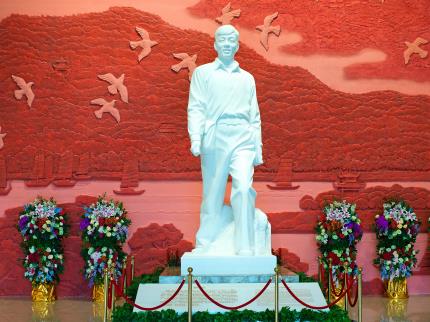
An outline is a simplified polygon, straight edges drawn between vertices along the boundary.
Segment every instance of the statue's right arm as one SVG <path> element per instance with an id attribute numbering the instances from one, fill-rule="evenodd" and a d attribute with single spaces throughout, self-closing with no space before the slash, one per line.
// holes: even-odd
<path id="1" fill-rule="evenodd" d="M 205 85 L 203 76 L 201 68 L 196 68 L 192 75 L 190 87 L 188 106 L 188 130 L 191 142 L 191 151 L 194 156 L 200 155 L 201 151 L 201 143 L 203 135 L 205 123 Z"/>

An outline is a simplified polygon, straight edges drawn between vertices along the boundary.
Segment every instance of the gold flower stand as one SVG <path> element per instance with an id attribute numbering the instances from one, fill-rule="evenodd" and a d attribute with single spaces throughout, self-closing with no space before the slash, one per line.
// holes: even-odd
<path id="1" fill-rule="evenodd" d="M 32 283 L 32 290 L 31 294 L 33 303 L 34 302 L 43 302 L 47 303 L 54 302 L 56 299 L 55 288 L 55 284 L 51 283 Z"/>
<path id="2" fill-rule="evenodd" d="M 407 299 L 408 297 L 407 282 L 406 278 L 402 277 L 404 278 L 399 278 L 385 281 L 384 283 L 386 296 L 391 299 Z"/>
<path id="3" fill-rule="evenodd" d="M 104 302 L 104 285 L 102 284 L 95 284 L 93 285 L 92 294 L 92 301 L 95 303 L 99 303 L 103 304 Z"/>

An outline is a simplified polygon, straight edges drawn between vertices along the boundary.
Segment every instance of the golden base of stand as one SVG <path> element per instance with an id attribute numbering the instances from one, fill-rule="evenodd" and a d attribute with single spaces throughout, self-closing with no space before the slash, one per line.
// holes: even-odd
<path id="1" fill-rule="evenodd" d="M 345 304 L 345 296 L 336 303 L 336 306 L 338 306 L 343 309 Z M 338 299 L 338 296 L 335 295 L 333 290 L 331 290 L 330 301 L 331 302 L 333 302 Z M 337 286 L 335 290 L 337 295 L 338 294 L 341 292 L 341 286 Z"/>
<path id="2" fill-rule="evenodd" d="M 389 280 L 385 281 L 385 292 L 387 297 L 391 299 L 404 299 L 408 298 L 407 282 L 406 278 L 401 278 L 397 279 Z"/>
<path id="3" fill-rule="evenodd" d="M 92 301 L 96 303 L 104 303 L 104 285 L 102 284 L 95 284 L 94 286 L 93 284 L 92 295 Z"/>
<path id="4" fill-rule="evenodd" d="M 33 283 L 32 286 L 32 290 L 31 294 L 33 303 L 34 302 L 53 302 L 56 300 L 55 289 L 55 285 L 52 283 Z"/>

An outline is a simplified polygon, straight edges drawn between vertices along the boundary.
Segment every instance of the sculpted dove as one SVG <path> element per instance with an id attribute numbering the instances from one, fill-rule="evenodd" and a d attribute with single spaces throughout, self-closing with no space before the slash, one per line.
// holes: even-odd
<path id="1" fill-rule="evenodd" d="M 260 37 L 260 41 L 263 46 L 266 50 L 267 51 L 269 47 L 268 42 L 268 37 L 270 33 L 273 33 L 277 36 L 279 36 L 281 29 L 279 25 L 277 26 L 271 26 L 272 21 L 277 18 L 279 12 L 275 12 L 274 14 L 266 16 L 264 20 L 264 24 L 256 27 L 256 29 L 261 31 Z"/>
<path id="2" fill-rule="evenodd" d="M 406 41 L 405 42 L 405 43 L 408 48 L 403 53 L 405 65 L 409 63 L 411 55 L 415 53 L 419 55 L 421 58 L 425 58 L 428 54 L 428 51 L 424 50 L 418 46 L 426 44 L 429 42 L 427 40 L 420 37 L 417 37 L 413 43 Z"/>
<path id="3" fill-rule="evenodd" d="M 176 72 L 179 72 L 181 69 L 186 68 L 188 69 L 189 80 L 191 80 L 191 77 L 193 72 L 196 67 L 196 63 L 197 55 L 190 56 L 186 53 L 179 53 L 177 54 L 173 53 L 173 56 L 177 59 L 183 60 L 182 61 L 178 63 L 171 66 L 171 69 Z"/>
<path id="4" fill-rule="evenodd" d="M 118 78 L 117 78 L 111 73 L 106 73 L 108 74 L 98 75 L 98 78 L 112 84 L 108 86 L 108 90 L 110 94 L 116 94 L 119 92 L 122 101 L 128 103 L 128 93 L 127 88 L 124 84 L 124 79 L 125 75 L 123 74 Z"/>
<path id="5" fill-rule="evenodd" d="M 111 102 L 108 102 L 102 98 L 98 98 L 91 101 L 91 104 L 95 105 L 99 105 L 102 106 L 102 107 L 94 112 L 95 116 L 99 119 L 101 119 L 103 115 L 103 113 L 110 113 L 115 119 L 119 124 L 120 120 L 120 115 L 118 109 L 114 108 L 116 100 L 112 100 Z"/>
<path id="6" fill-rule="evenodd" d="M 158 44 L 158 42 L 154 41 L 153 41 L 149 38 L 149 34 L 145 29 L 138 27 L 136 27 L 136 31 L 140 36 L 142 39 L 138 41 L 130 41 L 129 43 L 132 50 L 136 49 L 137 47 L 141 47 L 142 49 L 138 57 L 139 62 L 144 58 L 149 55 L 151 51 L 151 47 L 152 47 Z"/>
<path id="7" fill-rule="evenodd" d="M 230 2 L 221 10 L 222 14 L 221 16 L 215 18 L 215 20 L 219 23 L 223 25 L 230 24 L 233 19 L 239 17 L 241 13 L 241 10 L 239 9 L 231 10 L 231 4 Z"/>
<path id="8" fill-rule="evenodd" d="M 35 82 L 30 82 L 26 83 L 26 82 L 23 78 L 13 75 L 12 74 L 12 79 L 13 79 L 20 89 L 14 91 L 14 95 L 17 100 L 21 100 L 24 95 L 27 97 L 27 103 L 30 108 L 31 106 L 35 96 L 31 88 L 34 83 Z"/>

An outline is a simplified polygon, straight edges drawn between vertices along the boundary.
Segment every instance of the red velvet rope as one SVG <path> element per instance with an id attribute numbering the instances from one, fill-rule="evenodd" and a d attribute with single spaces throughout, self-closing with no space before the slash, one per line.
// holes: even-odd
<path id="1" fill-rule="evenodd" d="M 340 291 L 337 295 L 336 290 L 336 289 L 334 285 L 333 277 L 332 272 L 332 267 L 329 267 L 329 282 L 331 286 L 331 289 L 335 297 L 339 297 L 342 293 L 344 291 L 345 285 L 344 279 L 345 277 L 345 273 L 344 271 L 342 278 L 341 276 L 340 281 L 342 281 L 342 286 Z"/>
<path id="2" fill-rule="evenodd" d="M 324 264 L 321 262 L 320 261 L 319 268 L 320 270 L 321 284 L 323 288 L 325 284 L 325 277 Z"/>
<path id="3" fill-rule="evenodd" d="M 348 301 L 351 307 L 354 307 L 356 305 L 358 298 L 358 283 L 357 286 L 355 289 L 356 290 L 355 293 L 355 299 L 352 303 L 351 296 L 351 295 L 348 290 Z M 353 280 L 352 286 L 354 285 L 355 284 Z M 351 288 L 351 294 L 352 292 L 352 287 Z"/>
<path id="4" fill-rule="evenodd" d="M 283 278 L 281 281 L 286 289 L 293 298 L 298 302 L 304 306 L 311 309 L 315 309 L 320 310 L 329 308 L 334 305 L 341 300 L 350 289 L 352 287 L 353 283 L 349 284 L 347 288 L 335 301 L 324 306 L 313 306 L 306 303 L 299 299 L 292 291 L 288 286 L 286 282 L 285 282 Z"/>
<path id="5" fill-rule="evenodd" d="M 264 285 L 264 287 L 257 293 L 258 294 L 248 301 L 240 305 L 236 306 L 227 306 L 222 304 L 218 302 L 208 295 L 199 282 L 196 279 L 195 282 L 196 284 L 204 296 L 210 301 L 214 304 L 224 309 L 229 310 L 237 310 L 250 304 L 256 300 L 257 298 L 263 294 L 272 281 L 272 278 L 268 279 L 270 280 Z"/>
<path id="6" fill-rule="evenodd" d="M 122 292 L 121 292 L 120 296 L 129 304 L 141 310 L 146 311 L 151 311 L 156 310 L 163 307 L 173 300 L 177 295 L 180 291 L 185 283 L 185 279 L 183 279 L 177 290 L 174 293 L 174 294 L 165 301 L 159 305 L 154 307 L 148 307 L 150 308 L 143 307 L 139 305 L 134 302 L 129 298 Z"/>
<path id="7" fill-rule="evenodd" d="M 119 295 L 123 293 L 124 279 L 124 270 L 121 275 L 118 279 L 118 283 L 115 286 L 115 292 L 116 296 L 121 296 Z"/>
<path id="8" fill-rule="evenodd" d="M 107 306 L 109 310 L 112 308 L 112 282 L 110 282 L 108 288 L 108 301 Z"/>
<path id="9" fill-rule="evenodd" d="M 126 287 L 129 287 L 130 286 L 132 281 L 131 278 L 131 265 L 128 264 L 129 261 L 127 257 L 126 266 Z"/>

